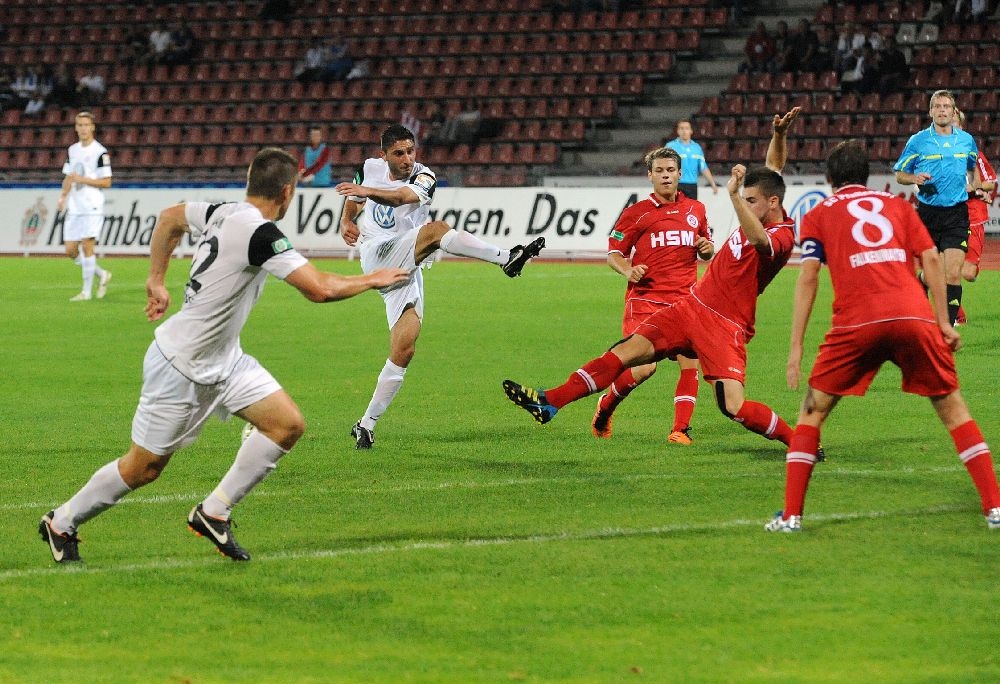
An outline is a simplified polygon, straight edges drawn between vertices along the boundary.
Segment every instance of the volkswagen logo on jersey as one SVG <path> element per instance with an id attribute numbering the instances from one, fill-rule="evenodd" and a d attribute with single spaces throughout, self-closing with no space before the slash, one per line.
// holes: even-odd
<path id="1" fill-rule="evenodd" d="M 386 229 L 392 229 L 395 225 L 395 218 L 393 208 L 385 205 L 378 205 L 373 208 L 372 213 L 373 218 L 377 225 Z"/>
<path id="2" fill-rule="evenodd" d="M 802 217 L 818 204 L 827 198 L 827 194 L 818 190 L 813 190 L 805 193 L 797 200 L 788 213 L 795 223 L 795 228 L 796 240 L 798 240 L 799 225 Z"/>

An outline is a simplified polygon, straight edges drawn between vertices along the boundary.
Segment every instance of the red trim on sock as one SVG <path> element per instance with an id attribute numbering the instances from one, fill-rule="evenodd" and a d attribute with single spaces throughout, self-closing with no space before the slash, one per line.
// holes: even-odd
<path id="1" fill-rule="evenodd" d="M 980 496 L 982 508 L 984 513 L 993 508 L 1000 507 L 1000 492 L 991 455 L 988 449 L 964 463 Z M 957 452 L 960 455 L 967 450 L 981 444 L 985 446 L 985 441 L 980 429 L 974 420 L 970 420 L 950 432 Z"/>
<path id="2" fill-rule="evenodd" d="M 783 513 L 784 518 L 794 515 L 802 516 L 804 507 L 804 500 L 815 462 L 807 463 L 795 459 L 795 461 L 786 461 L 785 503 Z M 791 437 L 787 454 L 802 453 L 810 455 L 815 459 L 818 452 L 820 433 L 819 429 L 813 426 L 800 424 L 795 429 Z"/>
<path id="3" fill-rule="evenodd" d="M 565 383 L 555 388 L 545 390 L 546 397 L 550 404 L 559 408 L 579 399 L 607 388 L 622 372 L 624 367 L 619 358 L 610 351 L 600 357 L 592 360 L 579 369 L 591 379 L 593 386 L 589 384 L 579 372 L 572 373 Z"/>

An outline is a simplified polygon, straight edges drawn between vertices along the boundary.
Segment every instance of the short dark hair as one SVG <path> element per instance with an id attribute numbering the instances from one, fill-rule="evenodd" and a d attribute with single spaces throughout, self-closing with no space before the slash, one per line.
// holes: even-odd
<path id="1" fill-rule="evenodd" d="M 386 129 L 382 134 L 380 144 L 383 151 L 387 150 L 397 142 L 407 140 L 415 142 L 415 137 L 412 131 L 406 127 L 400 124 L 393 124 Z"/>
<path id="2" fill-rule="evenodd" d="M 829 153 L 826 164 L 826 175 L 833 188 L 837 188 L 853 184 L 866 185 L 870 172 L 868 156 L 862 142 L 854 138 L 837 144 Z"/>
<path id="3" fill-rule="evenodd" d="M 782 176 L 777 172 L 767 167 L 760 166 L 749 169 L 745 176 L 743 184 L 745 188 L 758 187 L 765 197 L 778 196 L 779 202 L 783 202 L 785 193 L 785 184 Z"/>
<path id="4" fill-rule="evenodd" d="M 248 170 L 247 195 L 275 200 L 280 199 L 283 187 L 295 184 L 298 172 L 298 162 L 296 158 L 282 149 L 269 147 L 261 150 L 256 154 Z"/>
<path id="5" fill-rule="evenodd" d="M 679 153 L 672 148 L 663 147 L 652 150 L 644 156 L 644 161 L 648 171 L 652 171 L 653 162 L 657 159 L 673 159 L 676 163 L 679 171 L 682 167 L 682 159 Z"/>

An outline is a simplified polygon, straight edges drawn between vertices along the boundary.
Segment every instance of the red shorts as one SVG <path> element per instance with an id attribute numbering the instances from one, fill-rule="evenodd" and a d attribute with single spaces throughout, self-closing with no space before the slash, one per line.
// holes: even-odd
<path id="1" fill-rule="evenodd" d="M 959 388 L 952 352 L 944 342 L 936 322 L 917 319 L 901 319 L 863 325 L 853 328 L 834 328 L 829 331 L 820 347 L 809 381 L 810 386 L 828 394 L 860 396 L 864 395 L 881 366 L 889 360 L 902 370 L 902 389 L 906 392 L 928 397 L 947 395 Z"/>
<path id="2" fill-rule="evenodd" d="M 965 258 L 965 262 L 971 263 L 978 267 L 980 262 L 984 246 L 984 223 L 970 224 L 970 233 L 968 239 L 968 247 Z"/>
<path id="3" fill-rule="evenodd" d="M 705 380 L 730 379 L 745 383 L 746 357 L 746 338 L 743 330 L 733 323 L 723 318 L 704 306 L 693 297 L 689 296 L 680 300 L 674 305 L 660 309 L 638 325 L 634 333 L 646 338 L 654 345 L 657 360 L 664 358 L 675 359 L 678 354 L 698 359 Z"/>
<path id="4" fill-rule="evenodd" d="M 654 313 L 664 308 L 672 306 L 672 303 L 659 302 L 643 299 L 628 299 L 625 304 L 625 308 L 623 316 L 622 329 L 623 335 L 626 337 L 634 333 L 639 324 Z"/>

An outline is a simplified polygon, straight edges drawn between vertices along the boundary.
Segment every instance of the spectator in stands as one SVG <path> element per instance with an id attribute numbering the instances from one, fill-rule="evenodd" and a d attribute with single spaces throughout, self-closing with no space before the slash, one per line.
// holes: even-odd
<path id="1" fill-rule="evenodd" d="M 958 0 L 955 4 L 952 19 L 955 23 L 977 22 L 985 19 L 988 9 L 988 3 L 984 0 L 972 0 L 970 3 L 963 0 Z"/>
<path id="2" fill-rule="evenodd" d="M 798 23 L 796 31 L 789 40 L 788 56 L 783 71 L 813 71 L 813 64 L 819 43 L 818 35 L 812 29 L 808 19 L 802 18 Z"/>
<path id="3" fill-rule="evenodd" d="M 441 131 L 442 140 L 449 144 L 458 143 L 471 143 L 477 140 L 482 116 L 480 105 L 477 99 L 471 98 L 466 104 L 464 109 L 459 114 L 446 120 L 443 125 Z"/>
<path id="4" fill-rule="evenodd" d="M 78 106 L 77 83 L 70 70 L 66 64 L 61 64 L 53 79 L 52 90 L 50 94 L 50 99 L 53 104 L 59 107 L 73 107 Z"/>
<path id="5" fill-rule="evenodd" d="M 841 92 L 852 92 L 863 94 L 874 92 L 880 81 L 880 76 L 875 54 L 871 46 L 866 43 L 862 46 L 860 55 L 856 60 L 854 68 L 843 73 L 840 80 Z"/>
<path id="6" fill-rule="evenodd" d="M 324 140 L 324 130 L 316 125 L 310 129 L 308 143 L 299 159 L 299 185 L 315 187 L 328 187 L 332 185 L 332 161 L 331 150 Z"/>
<path id="7" fill-rule="evenodd" d="M 16 99 L 12 86 L 14 80 L 15 74 L 14 70 L 10 67 L 2 67 L 0 70 L 0 112 L 13 106 Z"/>
<path id="8" fill-rule="evenodd" d="M 867 42 L 872 48 L 876 55 L 884 49 L 885 45 L 885 39 L 877 27 L 873 25 L 867 37 Z"/>
<path id="9" fill-rule="evenodd" d="M 894 37 L 890 36 L 886 40 L 885 48 L 877 55 L 879 68 L 879 74 L 878 91 L 880 95 L 885 96 L 894 92 L 902 91 L 910 79 L 910 70 L 906 60 L 906 55 L 898 45 Z"/>
<path id="10" fill-rule="evenodd" d="M 318 42 L 312 44 L 306 51 L 303 61 L 298 67 L 296 71 L 296 79 L 302 83 L 307 84 L 320 79 L 324 74 L 328 60 L 326 56 L 326 49 L 324 45 Z"/>
<path id="11" fill-rule="evenodd" d="M 820 25 L 817 30 L 817 44 L 810 71 L 817 73 L 833 70 L 833 62 L 837 47 L 837 37 L 828 25 Z"/>
<path id="12" fill-rule="evenodd" d="M 150 48 L 148 34 L 144 33 L 140 27 L 137 27 L 125 37 L 125 62 L 132 64 L 138 64 L 148 61 Z"/>
<path id="13" fill-rule="evenodd" d="M 39 78 L 34 68 L 18 68 L 11 87 L 15 97 L 15 106 L 19 108 L 23 108 L 29 100 L 33 99 L 39 89 Z"/>
<path id="14" fill-rule="evenodd" d="M 791 43 L 791 35 L 789 31 L 787 22 L 783 20 L 779 20 L 776 26 L 776 30 L 774 34 L 775 53 L 769 66 L 770 73 L 778 73 L 791 70 L 788 67 L 790 59 Z"/>
<path id="15" fill-rule="evenodd" d="M 32 117 L 40 115 L 44 110 L 46 103 L 45 97 L 38 91 L 26 104 L 24 110 L 24 115 L 28 117 Z"/>
<path id="16" fill-rule="evenodd" d="M 169 45 L 163 58 L 164 63 L 170 65 L 186 64 L 191 62 L 195 46 L 195 37 L 192 30 L 185 20 L 182 19 L 170 32 L 171 40 Z"/>
<path id="17" fill-rule="evenodd" d="M 664 142 L 664 147 L 672 149 L 677 152 L 681 160 L 681 173 L 678 188 L 688 199 L 697 200 L 698 194 L 698 177 L 703 174 L 713 189 L 714 194 L 718 194 L 718 187 L 709 168 L 701 146 L 692 139 L 693 128 L 690 120 L 680 119 L 676 126 L 677 138 Z"/>
<path id="18" fill-rule="evenodd" d="M 833 67 L 840 75 L 848 70 L 854 68 L 856 60 L 860 56 L 862 47 L 867 41 L 865 34 L 856 28 L 853 22 L 846 22 L 841 31 L 838 38 Z"/>
<path id="19" fill-rule="evenodd" d="M 146 61 L 157 63 L 162 63 L 165 59 L 169 48 L 171 44 L 171 34 L 164 22 L 160 22 L 150 33 L 148 37 L 148 50 L 146 56 Z"/>
<path id="20" fill-rule="evenodd" d="M 354 65 L 354 61 L 350 54 L 350 45 L 348 39 L 339 39 L 330 43 L 326 49 L 326 55 L 327 62 L 323 72 L 322 79 L 324 83 L 329 83 L 333 81 L 345 80 L 346 76 L 350 73 Z"/>
<path id="21" fill-rule="evenodd" d="M 744 71 L 751 73 L 761 73 L 767 71 L 770 63 L 775 53 L 775 44 L 773 39 L 769 34 L 763 22 L 758 22 L 754 30 L 747 38 L 744 49 L 746 59 L 741 68 Z"/>
<path id="22" fill-rule="evenodd" d="M 444 112 L 440 106 L 433 104 L 430 115 L 427 121 L 426 134 L 423 141 L 425 146 L 429 147 L 438 144 L 442 143 L 442 128 L 446 120 Z"/>
<path id="23" fill-rule="evenodd" d="M 371 61 L 367 59 L 363 59 L 354 63 L 354 65 L 345 77 L 346 82 L 356 79 L 364 78 L 369 75 L 371 68 Z"/>
<path id="24" fill-rule="evenodd" d="M 96 67 L 93 67 L 79 79 L 77 87 L 78 100 L 81 105 L 94 105 L 99 103 L 103 100 L 105 91 L 105 80 Z"/>

